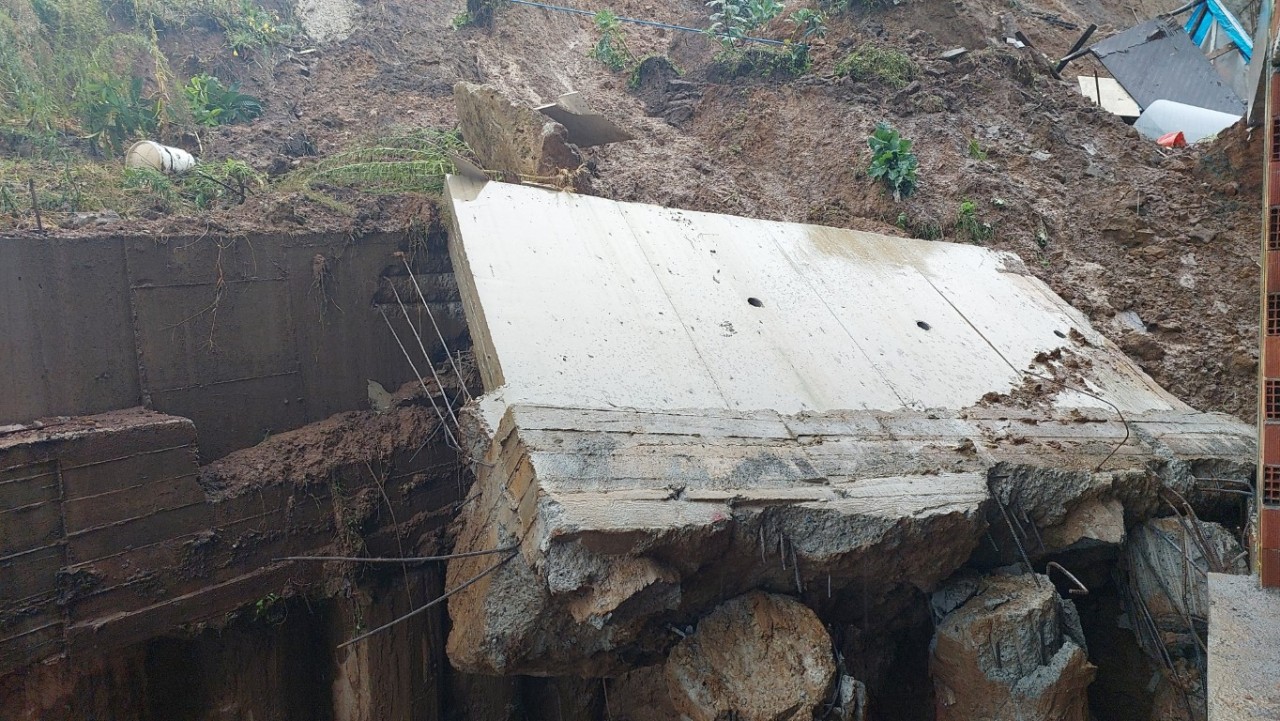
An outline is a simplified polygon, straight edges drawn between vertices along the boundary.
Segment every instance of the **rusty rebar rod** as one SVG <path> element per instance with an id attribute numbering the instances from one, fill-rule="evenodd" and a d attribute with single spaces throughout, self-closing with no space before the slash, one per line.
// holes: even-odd
<path id="1" fill-rule="evenodd" d="M 315 556 L 296 556 L 277 558 L 276 561 L 310 561 L 327 562 L 331 561 L 377 563 L 410 563 L 442 561 L 460 558 L 475 557 L 513 551 L 519 548 L 519 543 L 486 550 L 431 556 L 394 558 L 384 557 Z"/>
<path id="2" fill-rule="evenodd" d="M 1069 589 L 1069 594 L 1075 596 L 1081 596 L 1088 595 L 1089 591 L 1087 587 L 1073 574 L 1058 563 L 1054 561 L 1047 562 L 1046 570 L 1055 569 L 1068 578 L 1078 588 Z"/>
<path id="3" fill-rule="evenodd" d="M 420 607 L 366 633 L 356 637 L 339 645 L 338 649 L 347 647 L 364 640 L 406 620 L 426 611 L 469 587 L 485 577 L 516 557 L 519 553 L 512 553 L 506 557 L 490 566 L 469 580 Z"/>

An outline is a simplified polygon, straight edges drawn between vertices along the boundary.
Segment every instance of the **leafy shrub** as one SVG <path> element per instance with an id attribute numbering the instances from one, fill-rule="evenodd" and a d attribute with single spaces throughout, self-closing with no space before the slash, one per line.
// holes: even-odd
<path id="1" fill-rule="evenodd" d="M 800 43 L 813 39 L 819 39 L 825 37 L 827 31 L 826 18 L 823 13 L 807 8 L 802 8 L 792 13 L 787 20 L 794 28 L 792 41 Z"/>
<path id="2" fill-rule="evenodd" d="M 710 22 L 707 33 L 716 37 L 723 45 L 732 46 L 734 42 L 746 37 L 751 31 L 768 23 L 778 16 L 783 11 L 783 4 L 777 0 L 708 0 L 706 6 L 711 11 Z"/>
<path id="3" fill-rule="evenodd" d="M 918 76 L 919 68 L 907 55 L 899 51 L 872 44 L 868 44 L 860 47 L 840 61 L 835 68 L 836 75 L 846 76 L 856 81 L 879 83 L 895 89 L 902 89 Z"/>
<path id="4" fill-rule="evenodd" d="M 872 179 L 880 180 L 893 195 L 896 202 L 908 196 L 915 190 L 917 183 L 918 159 L 911 151 L 912 141 L 901 137 L 899 133 L 886 123 L 879 123 L 868 141 L 872 156 L 868 171 L 869 175 Z"/>
<path id="5" fill-rule="evenodd" d="M 229 86 L 224 86 L 217 77 L 206 74 L 201 74 L 191 78 L 183 89 L 194 119 L 198 124 L 210 127 L 220 125 L 246 122 L 260 116 L 263 110 L 260 99 L 239 92 L 239 84 L 234 82 Z"/>
<path id="6" fill-rule="evenodd" d="M 127 141 L 140 135 L 154 132 L 158 126 L 161 107 L 158 101 L 142 97 L 143 79 L 136 76 L 128 80 L 120 78 L 86 82 L 81 85 L 80 115 L 87 139 L 95 151 L 115 154 L 122 150 Z"/>
<path id="7" fill-rule="evenodd" d="M 957 234 L 975 243 L 982 243 L 991 238 L 994 233 L 994 228 L 990 223 L 979 220 L 977 216 L 977 203 L 966 199 L 959 204 L 955 226 Z"/>
<path id="8" fill-rule="evenodd" d="M 617 17 L 614 13 L 608 10 L 601 10 L 595 14 L 594 19 L 597 29 L 601 32 L 601 36 L 589 55 L 615 71 L 620 71 L 635 62 L 635 58 L 626 46 Z"/>

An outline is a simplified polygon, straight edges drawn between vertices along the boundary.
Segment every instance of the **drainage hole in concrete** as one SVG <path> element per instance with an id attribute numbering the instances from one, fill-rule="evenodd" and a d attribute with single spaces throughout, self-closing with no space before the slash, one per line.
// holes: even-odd
<path id="1" fill-rule="evenodd" d="M 917 321 L 916 325 L 920 328 L 927 331 L 931 329 L 930 324 L 924 321 Z"/>
<path id="2" fill-rule="evenodd" d="M 1060 338 L 1067 338 L 1066 334 L 1059 330 L 1055 330 L 1053 331 L 1056 336 Z"/>
<path id="3" fill-rule="evenodd" d="M 759 308 L 764 306 L 763 302 L 759 299 L 754 297 L 750 297 L 746 300 L 751 306 Z"/>

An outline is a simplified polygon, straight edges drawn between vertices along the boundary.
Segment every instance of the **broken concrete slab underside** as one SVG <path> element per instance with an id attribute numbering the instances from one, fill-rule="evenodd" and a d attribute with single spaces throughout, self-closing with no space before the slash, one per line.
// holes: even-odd
<path id="1" fill-rule="evenodd" d="M 1196 412 L 1166 392 L 1011 256 L 974 247 L 668 209 L 452 176 L 447 185 L 452 223 L 450 251 L 486 394 L 469 413 L 463 430 L 475 462 L 479 499 L 465 510 L 458 552 L 518 545 L 513 560 L 450 599 L 449 658 L 459 668 L 480 673 L 590 676 L 628 674 L 657 663 L 697 620 L 727 600 L 754 590 L 790 595 L 821 611 L 929 592 L 974 558 L 991 567 L 1124 540 L 1127 529 L 1167 508 L 1162 493 L 1193 493 L 1198 477 L 1251 478 L 1253 429 L 1229 416 Z M 448 587 L 457 587 L 492 564 L 485 558 L 451 561 Z M 1082 671 L 1070 675 L 1069 694 L 1083 694 Z M 1020 693 L 1007 679 L 1006 698 Z"/>

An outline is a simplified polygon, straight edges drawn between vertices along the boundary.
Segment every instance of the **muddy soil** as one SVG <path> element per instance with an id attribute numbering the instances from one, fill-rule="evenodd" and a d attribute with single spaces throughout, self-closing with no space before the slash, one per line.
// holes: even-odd
<path id="1" fill-rule="evenodd" d="M 1044 58 L 1060 58 L 1091 21 L 1101 26 L 1096 39 L 1179 4 L 1178 0 L 1148 0 L 1124 5 L 1091 1 L 916 0 L 834 14 L 810 71 L 796 78 L 733 74 L 715 63 L 716 44 L 702 35 L 624 25 L 627 46 L 636 57 L 667 55 L 683 72 L 676 97 L 646 97 L 630 88 L 627 73 L 615 73 L 587 55 L 598 37 L 590 18 L 502 3 L 490 24 L 452 28 L 464 0 L 382 0 L 359 5 L 349 37 L 231 60 L 220 52 L 216 37 L 185 38 L 184 73 L 215 69 L 269 100 L 266 114 L 252 125 L 217 128 L 199 139 L 204 158 L 240 156 L 273 176 L 393 129 L 454 126 L 452 85 L 459 80 L 493 83 L 518 102 L 540 104 L 572 89 L 637 136 L 634 141 L 584 151 L 591 174 L 590 192 L 617 199 L 780 220 L 810 222 L 954 242 L 976 242 L 958 226 L 961 203 L 972 202 L 977 220 L 993 229 L 985 245 L 1019 254 L 1027 266 L 1131 354 L 1156 380 L 1195 407 L 1254 420 L 1262 135 L 1237 128 L 1210 146 L 1161 149 L 1078 95 L 1074 74 L 1091 74 L 1098 66 L 1079 60 L 1055 80 Z M 357 214 L 350 217 L 296 193 L 267 192 L 240 207 L 197 220 L 165 218 L 138 226 L 142 232 L 168 232 L 193 222 L 216 232 L 349 230 L 402 226 L 420 207 L 415 200 L 353 195 Z M 868 133 L 883 120 L 916 142 L 921 182 L 917 193 L 898 204 L 866 176 Z M 901 89 L 835 77 L 834 67 L 849 51 L 868 42 L 906 52 L 921 68 L 916 81 Z M 616 14 L 698 27 L 707 25 L 703 2 L 609 1 Z M 1018 50 L 998 40 L 1012 23 L 1035 45 Z M 936 59 L 945 50 L 962 46 L 972 51 L 954 63 Z M 595 10 L 599 2 L 563 0 L 562 5 Z M 761 30 L 782 37 L 786 26 Z"/>

